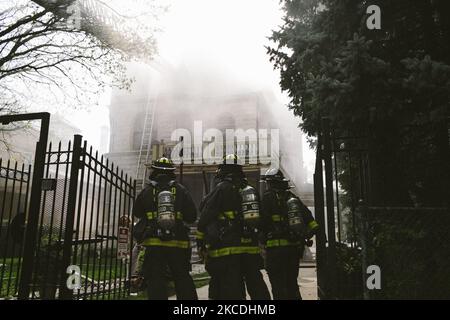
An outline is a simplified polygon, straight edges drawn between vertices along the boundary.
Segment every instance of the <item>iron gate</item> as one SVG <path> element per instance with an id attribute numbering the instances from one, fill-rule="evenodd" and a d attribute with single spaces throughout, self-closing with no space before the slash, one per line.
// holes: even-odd
<path id="1" fill-rule="evenodd" d="M 25 221 L 25 212 L 27 212 L 28 198 L 29 200 L 31 165 L 25 166 L 9 160 L 5 162 L 0 158 L 0 244 L 0 298 L 9 297 L 14 295 L 18 292 L 19 286 L 19 276 L 21 271 L 23 242 L 23 233 L 21 229 Z"/>
<path id="2" fill-rule="evenodd" d="M 82 136 L 76 135 L 73 142 L 63 147 L 60 142 L 55 148 L 51 143 L 45 153 L 45 166 L 40 189 L 40 205 L 39 216 L 36 222 L 36 236 L 25 244 L 26 234 L 33 228 L 29 213 L 31 172 L 31 166 L 27 167 L 8 161 L 5 165 L 1 164 L 0 179 L 0 191 L 1 225 L 0 234 L 2 238 L 0 279 L 1 283 L 0 298 L 59 299 L 118 299 L 126 297 L 129 293 L 131 247 L 128 255 L 118 257 L 118 237 L 119 227 L 131 229 L 133 224 L 131 210 L 135 197 L 136 185 L 132 178 L 87 146 L 87 142 L 82 142 Z M 68 288 L 68 275 L 74 275 L 74 287 Z M 30 275 L 26 275 L 26 270 L 30 270 Z M 70 274 L 71 270 L 75 270 L 75 274 Z"/>

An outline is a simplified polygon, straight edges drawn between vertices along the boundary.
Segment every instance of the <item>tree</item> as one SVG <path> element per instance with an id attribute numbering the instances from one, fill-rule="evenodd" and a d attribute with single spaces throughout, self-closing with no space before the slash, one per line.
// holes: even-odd
<path id="1" fill-rule="evenodd" d="M 149 60 L 154 55 L 156 46 L 154 36 L 155 28 L 143 20 L 151 18 L 160 11 L 151 1 L 144 2 L 134 1 L 137 9 L 147 9 L 146 15 L 132 16 L 133 11 L 123 9 L 121 15 L 112 7 L 99 0 L 82 1 L 72 0 L 15 0 L 0 3 L 0 114 L 8 114 L 26 111 L 32 106 L 46 106 L 54 104 L 77 108 L 92 105 L 97 102 L 100 91 L 107 86 L 129 87 L 131 80 L 126 77 L 124 62 L 133 59 Z M 2 127 L 2 133 L 16 128 L 11 127 Z"/>
<path id="2" fill-rule="evenodd" d="M 450 198 L 449 153 L 448 133 L 450 90 L 450 25 L 446 16 L 450 8 L 448 1 L 377 1 L 382 11 L 382 30 L 369 30 L 366 25 L 368 1 L 340 0 L 283 0 L 285 14 L 283 26 L 272 34 L 273 46 L 267 49 L 271 60 L 281 75 L 281 86 L 290 96 L 289 108 L 302 118 L 301 128 L 310 136 L 315 136 L 320 130 L 321 117 L 329 117 L 336 135 L 368 137 L 371 168 L 373 202 L 379 205 L 403 205 L 446 206 Z"/>
<path id="3" fill-rule="evenodd" d="M 149 59 L 155 54 L 154 28 L 141 27 L 140 20 L 135 17 L 128 18 L 121 15 L 119 23 L 123 29 L 115 30 L 113 26 L 103 24 L 100 16 L 91 16 L 92 12 L 83 9 L 79 3 L 73 0 L 33 1 L 16 0 L 3 5 L 0 12 L 0 89 L 2 90 L 1 113 L 12 112 L 29 104 L 27 91 L 33 91 L 32 99 L 38 99 L 36 92 L 42 91 L 44 86 L 48 89 L 45 93 L 47 98 L 49 94 L 58 99 L 73 99 L 75 103 L 91 103 L 87 98 L 95 98 L 96 92 L 91 89 L 111 84 L 127 86 L 130 80 L 125 77 L 123 62 L 132 58 Z M 127 30 L 125 22 L 129 21 L 139 33 L 121 31 Z M 81 11 L 73 18 L 76 10 Z M 98 14 L 104 14 L 108 7 Z M 35 91 L 37 85 L 41 89 Z M 103 2 L 98 0 L 99 6 Z"/>
<path id="4" fill-rule="evenodd" d="M 281 73 L 281 85 L 291 98 L 289 106 L 303 121 L 301 127 L 312 138 L 321 131 L 321 117 L 329 117 L 335 136 L 348 136 L 360 138 L 347 143 L 349 147 L 366 148 L 369 161 L 369 206 L 380 208 L 370 210 L 370 229 L 364 235 L 370 239 L 366 253 L 374 263 L 383 267 L 383 289 L 375 294 L 382 298 L 448 298 L 450 294 L 447 284 L 450 264 L 448 238 L 449 216 L 443 212 L 449 207 L 450 195 L 449 107 L 450 101 L 450 25 L 446 16 L 450 10 L 450 2 L 441 0 L 383 0 L 377 1 L 382 17 L 381 30 L 369 30 L 366 26 L 366 9 L 373 2 L 360 0 L 284 0 L 285 17 L 283 27 L 273 32 L 272 39 L 275 43 L 268 51 L 271 60 Z M 362 166 L 355 151 L 351 158 L 337 155 L 340 187 L 346 191 L 340 201 L 356 206 L 361 192 L 352 186 L 360 184 L 358 175 L 351 174 Z M 348 276 L 361 269 L 359 257 L 360 247 L 352 251 L 343 245 L 337 248 L 339 276 L 342 282 L 342 272 Z M 438 207 L 445 210 L 429 210 L 422 207 Z"/>

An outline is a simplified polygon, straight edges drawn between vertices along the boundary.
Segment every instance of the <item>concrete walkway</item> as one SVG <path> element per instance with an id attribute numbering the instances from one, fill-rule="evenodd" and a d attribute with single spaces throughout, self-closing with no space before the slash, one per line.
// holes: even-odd
<path id="1" fill-rule="evenodd" d="M 298 280 L 300 287 L 302 298 L 305 300 L 317 300 L 317 283 L 316 268 L 300 268 Z M 208 300 L 208 285 L 202 287 L 197 289 L 198 296 L 200 300 Z M 270 282 L 268 278 L 267 272 L 263 269 L 263 276 L 270 291 L 271 289 Z M 169 298 L 173 301 L 177 297 L 173 296 Z M 248 295 L 246 299 L 249 299 Z"/>

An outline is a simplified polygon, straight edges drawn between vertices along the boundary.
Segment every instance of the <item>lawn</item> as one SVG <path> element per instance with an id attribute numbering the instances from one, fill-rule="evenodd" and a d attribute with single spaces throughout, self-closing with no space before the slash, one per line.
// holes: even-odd
<path id="1" fill-rule="evenodd" d="M 7 258 L 0 260 L 0 276 L 1 280 L 0 285 L 0 298 L 6 298 L 14 296 L 17 290 L 16 283 L 18 275 L 19 258 Z M 17 282 L 17 286 L 19 285 Z"/>
<path id="2" fill-rule="evenodd" d="M 89 261 L 89 264 L 82 264 L 81 269 L 82 275 L 86 276 L 90 279 L 97 281 L 107 281 L 111 278 L 112 281 L 118 277 L 125 278 L 127 270 L 126 266 L 119 260 L 113 259 L 112 262 L 108 260 L 108 264 L 104 264 L 104 260 L 99 267 L 99 261 L 96 261 L 94 267 L 94 261 Z M 9 298 L 16 296 L 19 284 L 17 280 L 19 263 L 19 258 L 8 258 L 1 261 L 0 274 L 1 278 L 0 299 Z M 193 274 L 194 284 L 197 289 L 209 284 L 209 280 L 210 278 L 207 272 Z M 145 292 L 141 292 L 136 296 L 132 296 L 128 297 L 128 300 L 145 300 L 147 297 Z M 171 295 L 175 294 L 173 282 L 169 282 L 169 294 Z M 112 294 L 101 294 L 98 298 L 103 299 L 112 298 Z M 82 280 L 82 285 L 85 285 L 85 281 Z M 116 261 L 117 263 L 117 270 L 116 267 Z"/>
<path id="3" fill-rule="evenodd" d="M 92 280 L 97 281 L 109 281 L 110 278 L 113 282 L 115 278 L 125 278 L 127 270 L 126 265 L 120 260 L 116 260 L 115 257 L 112 261 L 108 259 L 107 264 L 105 264 L 105 261 L 101 261 L 102 265 L 99 265 L 99 261 L 95 261 L 95 266 L 93 260 L 89 261 L 89 264 L 81 264 L 81 271 L 82 275 L 87 277 Z M 17 280 L 18 278 L 19 258 L 8 258 L 0 260 L 0 276 L 1 280 L 0 295 L 0 299 L 9 298 L 16 296 L 19 284 Z M 82 279 L 82 285 L 84 285 L 84 281 Z M 17 281 L 17 287 L 15 286 Z"/>
<path id="4" fill-rule="evenodd" d="M 202 272 L 204 273 L 195 274 L 192 276 L 194 281 L 194 284 L 196 288 L 200 288 L 209 284 L 210 277 L 208 273 L 206 272 Z M 130 295 L 127 300 L 147 300 L 147 292 L 143 291 L 142 291 L 135 295 Z M 175 294 L 174 285 L 175 284 L 171 281 L 168 286 L 169 288 L 169 296 L 171 296 Z"/>

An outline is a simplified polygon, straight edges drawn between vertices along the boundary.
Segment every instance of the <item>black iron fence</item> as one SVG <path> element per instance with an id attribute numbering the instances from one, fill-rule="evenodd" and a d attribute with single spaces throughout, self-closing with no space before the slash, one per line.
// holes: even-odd
<path id="1" fill-rule="evenodd" d="M 17 294 L 19 287 L 19 281 L 22 261 L 23 226 L 25 222 L 25 213 L 27 210 L 30 186 L 30 179 L 31 166 L 20 165 L 9 160 L 5 162 L 0 158 L 0 298 L 13 296 Z"/>
<path id="2" fill-rule="evenodd" d="M 361 246 L 361 265 L 364 270 L 371 265 L 380 266 L 381 274 L 381 290 L 369 290 L 367 286 L 363 286 L 364 297 L 368 299 L 448 299 L 450 295 L 450 235 L 449 231 L 450 223 L 450 210 L 442 208 L 376 207 L 369 207 L 361 203 L 357 213 L 360 229 L 359 238 Z"/>
<path id="3" fill-rule="evenodd" d="M 119 299 L 129 295 L 131 247 L 127 247 L 133 223 L 131 211 L 135 196 L 136 185 L 132 178 L 125 174 L 116 166 L 82 142 L 82 136 L 75 135 L 73 142 L 63 147 L 60 142 L 55 148 L 51 143 L 46 152 L 45 168 L 40 189 L 41 197 L 39 215 L 37 222 L 37 234 L 25 246 L 24 235 L 32 226 L 28 208 L 29 198 L 30 173 L 31 167 L 19 166 L 8 161 L 0 173 L 1 238 L 1 285 L 0 298 L 13 298 L 18 297 L 34 299 Z M 24 275 L 24 269 L 31 271 L 29 276 Z"/>
<path id="4" fill-rule="evenodd" d="M 406 207 L 383 207 L 374 205 L 372 187 L 373 176 L 367 142 L 363 137 L 335 137 L 325 118 L 318 139 L 316 169 L 314 177 L 315 195 L 315 214 L 321 228 L 317 236 L 317 266 L 319 297 L 323 299 L 409 299 L 449 298 L 450 268 L 450 232 L 450 212 L 448 208 Z M 369 289 L 366 282 L 369 277 L 368 267 L 373 265 L 378 266 L 381 272 L 381 289 Z"/>

